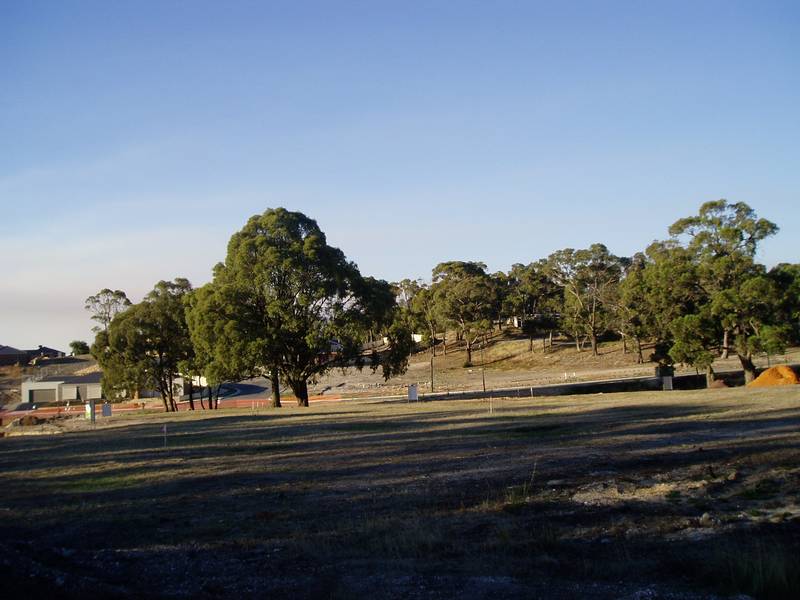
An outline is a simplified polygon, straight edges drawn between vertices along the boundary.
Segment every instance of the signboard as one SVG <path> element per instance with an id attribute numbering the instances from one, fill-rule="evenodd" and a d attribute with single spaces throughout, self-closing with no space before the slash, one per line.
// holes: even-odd
<path id="1" fill-rule="evenodd" d="M 111 405 L 107 402 L 105 402 L 102 406 L 102 416 L 105 417 L 111 417 L 112 415 L 112 409 Z"/>
<path id="2" fill-rule="evenodd" d="M 411 401 L 418 401 L 418 388 L 417 384 L 412 384 L 408 386 L 408 400 Z"/>
<path id="3" fill-rule="evenodd" d="M 85 403 L 85 415 L 87 419 L 91 420 L 92 423 L 94 423 L 96 419 L 96 415 L 95 400 L 90 400 Z"/>

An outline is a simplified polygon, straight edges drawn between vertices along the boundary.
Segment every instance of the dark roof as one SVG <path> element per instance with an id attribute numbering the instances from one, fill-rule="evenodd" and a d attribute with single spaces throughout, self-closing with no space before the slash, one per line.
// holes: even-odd
<path id="1" fill-rule="evenodd" d="M 44 346 L 40 346 L 35 349 L 27 350 L 26 352 L 31 355 L 54 354 L 61 354 L 61 355 L 65 354 L 64 352 L 51 348 Z"/>
<path id="2" fill-rule="evenodd" d="M 45 382 L 59 382 L 75 384 L 86 384 L 101 383 L 102 373 L 100 372 L 93 372 L 85 375 L 63 376 L 50 376 L 39 380 Z"/>
<path id="3" fill-rule="evenodd" d="M 17 349 L 9 346 L 0 345 L 0 355 L 23 355 L 28 353 L 22 350 Z"/>

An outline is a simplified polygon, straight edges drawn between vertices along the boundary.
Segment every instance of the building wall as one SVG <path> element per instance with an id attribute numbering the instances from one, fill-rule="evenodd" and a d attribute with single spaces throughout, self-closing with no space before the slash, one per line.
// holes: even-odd
<path id="1" fill-rule="evenodd" d="M 102 386 L 98 383 L 80 384 L 82 383 L 67 383 L 59 381 L 33 382 L 29 381 L 22 383 L 21 390 L 21 402 L 29 402 L 30 390 L 40 390 L 51 389 L 55 390 L 55 401 L 59 402 L 76 401 L 79 389 L 82 402 L 91 399 L 98 399 L 102 398 Z"/>
<path id="2" fill-rule="evenodd" d="M 25 403 L 30 402 L 30 390 L 55 390 L 55 400 L 59 401 L 59 387 L 61 382 L 55 381 L 42 382 L 40 381 L 24 381 L 21 386 L 21 401 Z"/>

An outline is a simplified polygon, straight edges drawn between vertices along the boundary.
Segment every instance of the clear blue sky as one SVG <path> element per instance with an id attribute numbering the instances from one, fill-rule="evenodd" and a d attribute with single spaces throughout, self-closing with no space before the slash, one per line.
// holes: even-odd
<path id="1" fill-rule="evenodd" d="M 251 215 L 277 205 L 306 212 L 365 274 L 391 279 L 428 276 L 435 263 L 453 259 L 483 259 L 493 271 L 542 257 L 557 249 L 605 242 L 614 253 L 630 255 L 666 233 L 668 225 L 710 199 L 744 201 L 781 226 L 781 233 L 762 247 L 761 258 L 767 264 L 798 261 L 800 162 L 800 2 L 318 2 L 28 2 L 8 0 L 0 3 L 0 248 L 5 259 L 0 294 L 0 344 L 65 346 L 72 338 L 91 340 L 82 299 L 103 287 L 122 288 L 136 301 L 159 279 L 187 276 L 197 285 L 209 280 L 212 265 L 223 258 L 228 237 Z"/>

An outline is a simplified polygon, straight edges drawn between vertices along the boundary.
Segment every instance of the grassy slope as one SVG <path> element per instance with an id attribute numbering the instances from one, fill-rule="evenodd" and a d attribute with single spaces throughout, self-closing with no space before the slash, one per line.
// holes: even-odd
<path id="1" fill-rule="evenodd" d="M 481 372 L 483 362 L 480 350 L 473 352 L 473 368 L 464 368 L 466 354 L 462 344 L 449 343 L 447 356 L 442 355 L 440 344 L 434 366 L 434 380 L 436 391 L 474 389 L 481 389 L 484 374 L 489 389 L 558 383 L 566 380 L 575 381 L 621 378 L 653 375 L 653 363 L 637 364 L 634 352 L 623 353 L 621 342 L 600 343 L 599 356 L 593 356 L 589 349 L 578 352 L 573 344 L 565 341 L 557 341 L 557 345 L 544 353 L 539 340 L 535 343 L 533 352 L 529 352 L 529 343 L 513 329 L 507 329 L 502 332 L 495 332 L 484 351 L 485 373 Z M 368 368 L 361 372 L 350 370 L 344 374 L 339 371 L 333 371 L 312 388 L 312 393 L 340 394 L 345 396 L 405 394 L 405 386 L 418 382 L 421 391 L 428 392 L 430 388 L 430 353 L 423 351 L 411 357 L 408 373 L 384 382 L 379 371 L 373 375 Z M 734 356 L 726 360 L 717 359 L 714 366 L 719 371 L 741 369 L 738 359 Z M 786 355 L 772 358 L 772 362 L 800 362 L 800 349 L 792 349 Z M 767 357 L 757 357 L 757 366 L 767 366 Z M 678 369 L 678 373 L 695 373 L 694 369 Z M 645 347 L 644 356 L 646 361 L 652 349 Z"/>

